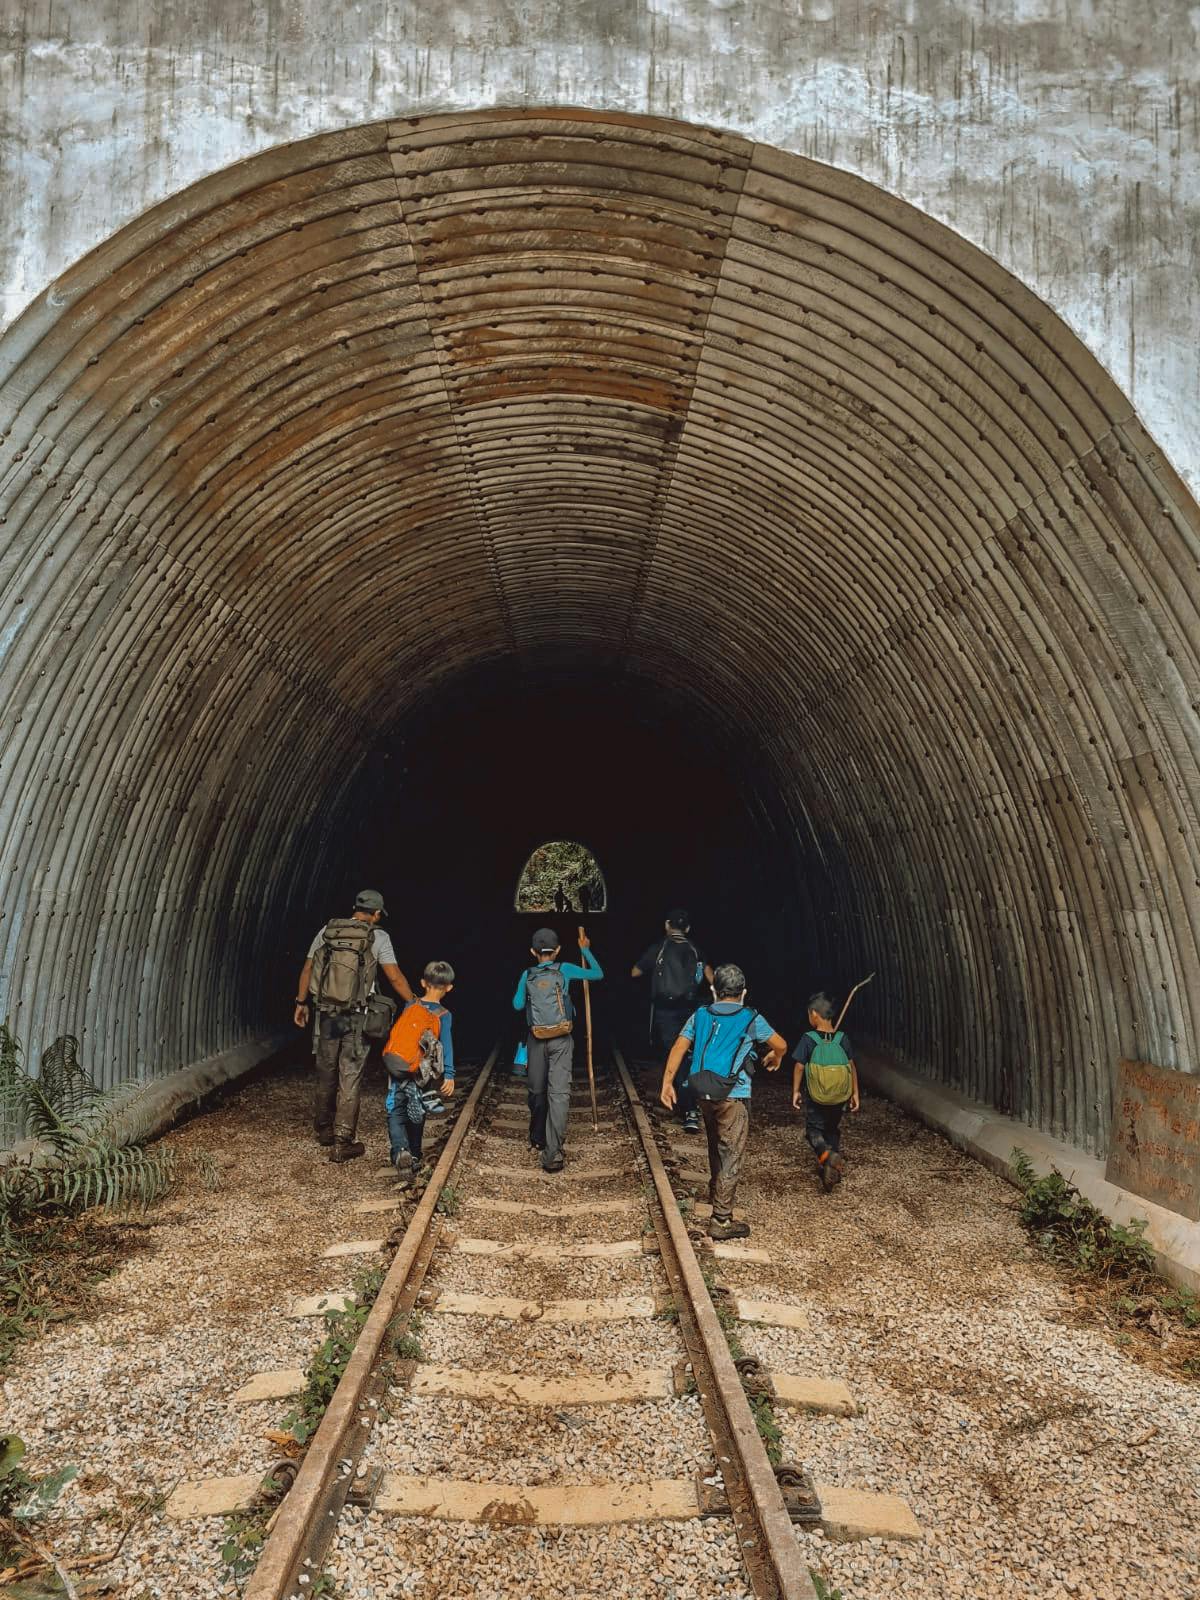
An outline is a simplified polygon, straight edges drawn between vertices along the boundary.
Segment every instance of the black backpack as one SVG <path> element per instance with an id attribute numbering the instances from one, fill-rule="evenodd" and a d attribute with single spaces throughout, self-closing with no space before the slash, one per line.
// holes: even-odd
<path id="1" fill-rule="evenodd" d="M 689 940 L 679 940 L 668 937 L 663 943 L 656 958 L 651 981 L 652 1000 L 665 1005 L 691 1004 L 696 992 L 696 969 L 700 963 L 699 952 Z"/>

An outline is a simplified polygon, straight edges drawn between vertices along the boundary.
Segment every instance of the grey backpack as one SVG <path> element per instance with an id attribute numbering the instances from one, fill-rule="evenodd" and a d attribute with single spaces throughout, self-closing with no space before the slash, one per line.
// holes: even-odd
<path id="1" fill-rule="evenodd" d="M 543 1040 L 560 1037 L 570 1033 L 573 1027 L 566 983 L 558 963 L 528 968 L 526 980 L 526 1018 L 530 1031 L 535 1039 Z"/>
<path id="2" fill-rule="evenodd" d="M 374 930 L 371 924 L 356 918 L 336 918 L 329 921 L 323 931 L 321 943 L 314 958 L 311 979 L 311 991 L 317 1011 L 321 1013 L 356 1012 L 363 1010 L 374 986 L 377 964 L 374 946 Z"/>

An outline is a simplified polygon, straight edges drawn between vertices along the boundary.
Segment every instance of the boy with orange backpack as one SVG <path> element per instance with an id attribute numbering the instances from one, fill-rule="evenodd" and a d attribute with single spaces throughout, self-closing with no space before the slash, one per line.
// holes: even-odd
<path id="1" fill-rule="evenodd" d="M 397 1019 L 384 1046 L 383 1057 L 390 1079 L 386 1101 L 391 1161 L 404 1183 L 410 1182 L 420 1171 L 424 1122 L 429 1113 L 425 1098 L 441 1077 L 440 1094 L 447 1099 L 453 1096 L 455 1075 L 451 1012 L 441 1003 L 454 985 L 455 973 L 447 962 L 436 961 L 428 963 L 421 979 L 423 996 L 407 1005 Z"/>

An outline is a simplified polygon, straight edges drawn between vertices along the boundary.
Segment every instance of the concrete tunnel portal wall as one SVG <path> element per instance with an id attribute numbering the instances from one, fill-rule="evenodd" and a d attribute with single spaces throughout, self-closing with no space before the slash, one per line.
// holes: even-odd
<path id="1" fill-rule="evenodd" d="M 1200 736 L 1200 515 L 1111 378 L 1049 309 L 973 245 L 861 179 L 728 133 L 638 116 L 562 110 L 490 111 L 361 126 L 270 151 L 218 173 L 144 215 L 64 274 L 0 340 L 2 1003 L 31 1055 L 68 1031 L 104 1077 L 169 1069 L 259 1038 L 279 1025 L 278 997 L 261 982 L 273 934 L 338 867 L 330 826 L 369 750 L 442 685 L 508 660 L 568 661 L 601 677 L 635 671 L 742 739 L 790 827 L 791 847 L 854 965 L 887 973 L 875 1001 L 882 1033 L 941 1080 L 1081 1146 L 1104 1145 L 1115 1064 L 1123 1055 L 1196 1070 L 1200 861 L 1194 809 Z M 351 643 L 335 619 L 366 609 L 373 625 Z"/>

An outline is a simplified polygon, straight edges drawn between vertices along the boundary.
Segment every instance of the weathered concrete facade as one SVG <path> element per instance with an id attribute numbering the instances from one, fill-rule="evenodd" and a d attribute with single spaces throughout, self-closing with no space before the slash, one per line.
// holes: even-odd
<path id="1" fill-rule="evenodd" d="M 0 11 L 0 327 L 72 262 L 150 205 L 240 157 L 319 131 L 405 114 L 506 105 L 560 105 L 642 112 L 719 126 L 857 173 L 908 200 L 991 253 L 1054 308 L 1104 363 L 1194 489 L 1200 482 L 1200 260 L 1200 114 L 1197 104 L 1199 8 L 1177 0 L 1147 8 L 1130 0 L 907 0 L 893 5 L 820 0 L 467 0 L 451 5 L 374 0 L 339 7 L 317 0 L 6 0 Z"/>

